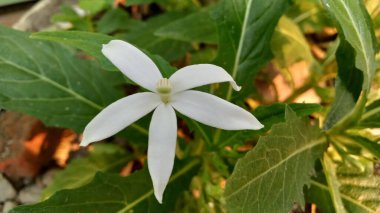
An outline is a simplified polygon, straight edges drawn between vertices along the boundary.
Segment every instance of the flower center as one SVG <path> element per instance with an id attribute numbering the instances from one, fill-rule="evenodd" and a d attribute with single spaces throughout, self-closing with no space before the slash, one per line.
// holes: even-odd
<path id="1" fill-rule="evenodd" d="M 170 96 L 172 89 L 172 87 L 170 82 L 167 78 L 163 78 L 159 80 L 157 84 L 157 91 L 161 98 L 161 99 L 164 103 L 168 103 L 170 100 Z"/>

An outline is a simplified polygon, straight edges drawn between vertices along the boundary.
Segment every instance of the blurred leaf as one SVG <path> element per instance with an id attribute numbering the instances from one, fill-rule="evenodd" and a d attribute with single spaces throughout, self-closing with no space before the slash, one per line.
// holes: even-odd
<path id="1" fill-rule="evenodd" d="M 188 42 L 194 42 L 216 44 L 218 41 L 218 37 L 217 33 L 216 24 L 214 20 L 210 16 L 210 8 L 205 8 L 200 10 L 185 17 L 174 21 L 165 26 L 158 29 L 155 33 L 155 35 L 165 38 L 171 39 Z"/>
<path id="2" fill-rule="evenodd" d="M 311 179 L 310 175 L 313 173 L 315 160 L 322 157 L 323 152 L 326 146 L 326 140 L 322 138 L 320 129 L 316 126 L 311 126 L 309 119 L 300 119 L 296 115 L 288 106 L 286 109 L 286 122 L 279 124 L 273 126 L 269 135 L 260 138 L 259 142 L 253 150 L 247 153 L 245 157 L 239 160 L 236 165 L 233 173 L 227 182 L 225 194 L 228 210 L 232 212 L 289 212 L 295 201 L 304 206 L 304 196 L 302 192 L 304 185 L 310 184 Z"/>
<path id="3" fill-rule="evenodd" d="M 120 83 L 120 74 L 103 72 L 100 70 L 91 62 L 78 59 L 73 52 L 63 46 L 46 42 L 29 40 L 29 33 L 20 32 L 2 27 L 0 27 L 0 74 L 1 78 L 0 91 L 0 108 L 23 112 L 34 116 L 40 119 L 47 125 L 51 126 L 71 128 L 80 133 L 86 124 L 105 106 L 121 97 L 121 93 L 114 89 L 115 84 Z"/>
<path id="4" fill-rule="evenodd" d="M 131 155 L 127 155 L 125 151 L 118 146 L 110 144 L 94 144 L 91 148 L 88 156 L 83 158 L 74 159 L 65 169 L 55 174 L 53 182 L 43 191 L 42 199 L 44 200 L 48 198 L 58 191 L 65 189 L 70 189 L 77 188 L 90 182 L 93 178 L 97 172 L 113 172 L 118 173 L 125 164 L 132 158 Z"/>
<path id="5" fill-rule="evenodd" d="M 360 122 L 359 121 L 359 126 L 369 128 L 380 128 L 380 100 L 377 100 L 375 101 L 365 108 L 365 111 Z"/>
<path id="6" fill-rule="evenodd" d="M 380 202 L 378 199 L 380 192 L 378 189 L 378 185 L 380 184 L 380 177 L 371 174 L 365 173 L 347 173 L 338 172 L 338 176 L 341 184 L 340 191 L 343 202 L 348 212 L 363 213 L 375 213 L 379 212 L 380 208 Z M 306 189 L 307 200 L 316 204 L 321 211 L 325 213 L 335 213 L 333 207 L 329 190 L 324 174 L 318 172 L 318 177 L 314 178 L 311 182 L 310 188 Z"/>
<path id="7" fill-rule="evenodd" d="M 51 21 L 57 24 L 60 23 L 71 23 L 72 25 L 73 26 L 69 29 L 75 30 L 92 31 L 92 22 L 90 19 L 81 17 L 77 13 L 73 8 L 72 5 L 63 5 L 58 13 L 53 15 L 51 19 L 53 20 Z"/>
<path id="8" fill-rule="evenodd" d="M 201 50 L 197 51 L 191 55 L 190 65 L 191 64 L 195 64 L 210 63 L 215 59 L 217 52 L 215 49 L 211 48 L 202 48 Z"/>
<path id="9" fill-rule="evenodd" d="M 127 12 L 122 9 L 118 8 L 114 8 L 116 9 L 111 9 L 106 12 L 96 24 L 97 32 L 107 34 L 113 33 L 120 30 L 129 30 L 131 23 L 132 25 L 134 21 L 138 22 L 136 20 L 132 20 Z"/>
<path id="10" fill-rule="evenodd" d="M 375 157 L 379 160 L 380 160 L 380 144 L 375 141 L 372 141 L 364 137 L 358 136 L 352 136 L 352 135 L 348 137 L 350 137 L 352 141 L 353 142 L 359 145 L 367 150 Z"/>
<path id="11" fill-rule="evenodd" d="M 10 213 L 35 213 L 39 212 L 52 213 L 91 213 L 96 212 L 100 213 L 119 212 L 145 212 L 164 213 L 171 212 L 175 207 L 177 198 L 188 188 L 191 180 L 198 168 L 199 161 L 195 160 L 190 162 L 176 162 L 175 168 L 165 192 L 163 199 L 163 204 L 160 205 L 156 200 L 153 194 L 153 190 L 150 176 L 146 167 L 141 171 L 136 172 L 126 177 L 122 177 L 118 175 L 105 173 L 97 173 L 94 179 L 88 184 L 76 189 L 64 190 L 55 194 L 47 200 L 37 204 L 16 207 Z"/>
<path id="12" fill-rule="evenodd" d="M 332 26 L 331 22 L 328 18 L 327 11 L 323 7 L 320 0 L 293 0 L 294 3 L 289 9 L 286 13 L 287 16 L 292 19 L 295 23 L 299 25 L 303 32 L 308 33 L 317 33 L 322 31 L 326 27 Z"/>
<path id="13" fill-rule="evenodd" d="M 94 15 L 99 12 L 103 10 L 107 5 L 105 0 L 79 0 L 79 7 L 85 11 L 87 11 L 85 12 L 91 15 Z"/>
<path id="14" fill-rule="evenodd" d="M 258 1 L 250 0 L 246 1 L 236 0 L 222 0 L 219 4 L 214 13 L 217 23 L 219 39 L 219 50 L 216 62 L 232 74 L 239 84 L 243 85 L 244 82 L 251 82 L 251 76 L 254 76 L 262 66 L 269 62 L 273 58 L 270 47 L 273 33 L 279 19 L 290 4 L 290 0 L 274 0 Z"/>
<path id="15" fill-rule="evenodd" d="M 273 35 L 272 42 L 272 50 L 276 60 L 279 64 L 281 68 L 286 68 L 295 63 L 302 60 L 306 61 L 310 65 L 314 62 L 314 58 L 311 53 L 309 46 L 303 34 L 300 30 L 296 23 L 295 23 L 290 19 L 285 16 L 283 16 L 280 20 Z"/>
<path id="16" fill-rule="evenodd" d="M 167 13 L 153 17 L 142 23 L 131 28 L 130 30 L 126 35 L 126 41 L 130 42 L 138 47 L 146 50 L 151 53 L 159 55 L 169 61 L 177 60 L 183 57 L 187 51 L 191 49 L 191 44 L 186 42 L 160 37 L 155 35 L 155 32 L 162 27 L 166 26 L 171 23 L 175 20 L 187 15 L 187 13 L 181 12 L 174 13 Z"/>

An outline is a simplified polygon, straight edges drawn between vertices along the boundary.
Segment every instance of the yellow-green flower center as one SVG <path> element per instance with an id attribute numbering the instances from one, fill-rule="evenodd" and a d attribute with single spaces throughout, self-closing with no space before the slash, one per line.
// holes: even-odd
<path id="1" fill-rule="evenodd" d="M 161 98 L 161 99 L 164 103 L 168 103 L 170 101 L 170 97 L 172 89 L 172 87 L 170 82 L 167 78 L 163 78 L 159 80 L 157 86 L 157 91 Z"/>

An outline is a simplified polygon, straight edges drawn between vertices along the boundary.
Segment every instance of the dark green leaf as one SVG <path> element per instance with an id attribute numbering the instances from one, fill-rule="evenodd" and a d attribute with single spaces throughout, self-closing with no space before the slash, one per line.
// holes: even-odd
<path id="1" fill-rule="evenodd" d="M 227 182 L 225 195 L 227 203 L 227 207 L 230 212 L 289 212 L 294 202 L 300 203 L 301 207 L 304 203 L 303 186 L 310 184 L 311 179 L 310 175 L 314 172 L 314 164 L 317 159 L 322 157 L 326 144 L 326 140 L 322 137 L 320 129 L 316 126 L 311 126 L 309 119 L 301 119 L 288 107 L 286 110 L 286 122 L 272 126 L 271 133 L 267 136 L 261 137 L 257 145 L 252 151 L 248 152 L 244 158 L 240 159 L 236 165 L 233 173 Z"/>
<path id="2" fill-rule="evenodd" d="M 159 55 L 169 61 L 177 60 L 184 56 L 187 51 L 191 49 L 191 43 L 156 36 L 155 33 L 158 29 L 167 25 L 173 21 L 182 17 L 188 13 L 166 13 L 162 15 L 156 16 L 131 29 L 126 35 L 126 41 L 131 43 L 142 49 L 144 49 L 151 53 Z"/>
<path id="3" fill-rule="evenodd" d="M 78 59 L 73 52 L 63 46 L 46 42 L 29 40 L 29 34 L 1 27 L 0 28 L 0 74 L 1 78 L 0 91 L 0 108 L 24 112 L 35 116 L 43 121 L 46 125 L 53 126 L 71 128 L 79 132 L 81 132 L 86 124 L 105 106 L 121 97 L 121 94 L 113 88 L 115 83 L 120 83 L 120 73 L 108 73 L 100 70 L 91 62 Z"/>
<path id="4" fill-rule="evenodd" d="M 96 212 L 100 213 L 119 212 L 138 212 L 167 213 L 174 209 L 176 201 L 183 191 L 187 190 L 190 182 L 198 167 L 199 161 L 195 160 L 188 163 L 182 162 L 177 162 L 169 183 L 165 191 L 162 206 L 157 202 L 153 194 L 153 190 L 150 176 L 146 168 L 127 177 L 122 177 L 115 174 L 97 173 L 94 179 L 88 184 L 77 189 L 65 190 L 59 192 L 55 194 L 46 201 L 33 205 L 16 207 L 11 213 L 38 213 L 42 212 L 47 213 L 91 213 Z"/>
<path id="5" fill-rule="evenodd" d="M 118 173 L 123 166 L 130 160 L 132 156 L 127 156 L 126 152 L 118 146 L 110 144 L 96 144 L 90 149 L 89 156 L 82 158 L 75 159 L 63 170 L 55 174 L 53 181 L 48 187 L 44 189 L 42 197 L 43 201 L 48 198 L 58 191 L 65 189 L 70 189 L 77 188 L 90 182 L 93 178 L 97 172 L 113 172 Z"/>
<path id="6" fill-rule="evenodd" d="M 133 22 L 134 21 L 130 18 L 128 13 L 122 9 L 118 8 L 114 9 L 111 9 L 107 11 L 97 23 L 96 25 L 97 29 L 97 32 L 102 33 L 108 34 L 113 33 L 117 31 L 124 30 L 128 30 L 130 26 Z"/>
<path id="7" fill-rule="evenodd" d="M 336 98 L 330 111 L 326 119 L 325 125 L 325 129 L 329 129 L 353 110 L 360 94 L 361 90 L 368 91 L 375 73 L 375 60 L 376 40 L 372 26 L 371 19 L 362 1 L 352 0 L 323 0 L 324 5 L 328 10 L 331 16 L 337 21 L 341 43 L 336 55 L 339 68 L 338 74 Z"/>
<path id="8" fill-rule="evenodd" d="M 191 14 L 183 18 L 178 19 L 167 25 L 158 29 L 155 33 L 155 35 L 165 38 L 182 41 L 189 42 L 198 42 L 214 44 L 218 43 L 218 38 L 216 26 L 215 22 L 210 16 L 210 8 L 206 8 Z"/>

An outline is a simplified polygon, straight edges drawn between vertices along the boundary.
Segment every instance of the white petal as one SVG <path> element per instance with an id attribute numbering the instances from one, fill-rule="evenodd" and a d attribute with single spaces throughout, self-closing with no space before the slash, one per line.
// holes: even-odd
<path id="1" fill-rule="evenodd" d="M 80 145 L 85 146 L 93 142 L 105 139 L 115 134 L 142 117 L 150 112 L 155 108 L 161 103 L 160 98 L 157 94 L 149 92 L 139 93 L 125 97 L 113 103 L 101 111 L 86 127 L 83 134 L 83 139 Z"/>
<path id="2" fill-rule="evenodd" d="M 119 40 L 111 40 L 108 44 L 104 45 L 103 44 L 102 53 L 117 67 L 131 80 L 143 87 L 151 91 L 156 91 L 156 87 L 159 80 L 162 76 L 159 70 L 152 60 L 144 53 L 134 46 L 126 42 Z"/>
<path id="3" fill-rule="evenodd" d="M 170 105 L 160 104 L 154 112 L 150 125 L 149 130 L 148 162 L 148 167 L 151 177 L 153 183 L 154 191 L 155 196 L 159 203 L 162 203 L 163 194 L 170 177 L 173 168 L 175 156 L 176 141 L 177 133 L 177 129 L 176 116 L 173 108 Z"/>
<path id="4" fill-rule="evenodd" d="M 170 81 L 173 87 L 173 93 L 182 91 L 201 86 L 214 83 L 226 82 L 230 82 L 233 88 L 238 91 L 241 89 L 236 83 L 230 75 L 222 68 L 218 66 L 210 64 L 199 64 L 197 65 L 193 65 L 185 67 L 177 71 L 170 77 Z"/>
<path id="5" fill-rule="evenodd" d="M 210 126 L 227 130 L 237 130 L 252 129 L 254 130 L 262 128 L 263 126 L 252 114 L 242 108 L 224 100 L 216 96 L 206 93 L 197 91 L 189 90 L 177 94 L 172 97 L 172 105 L 176 110 L 185 115 L 193 119 Z"/>

